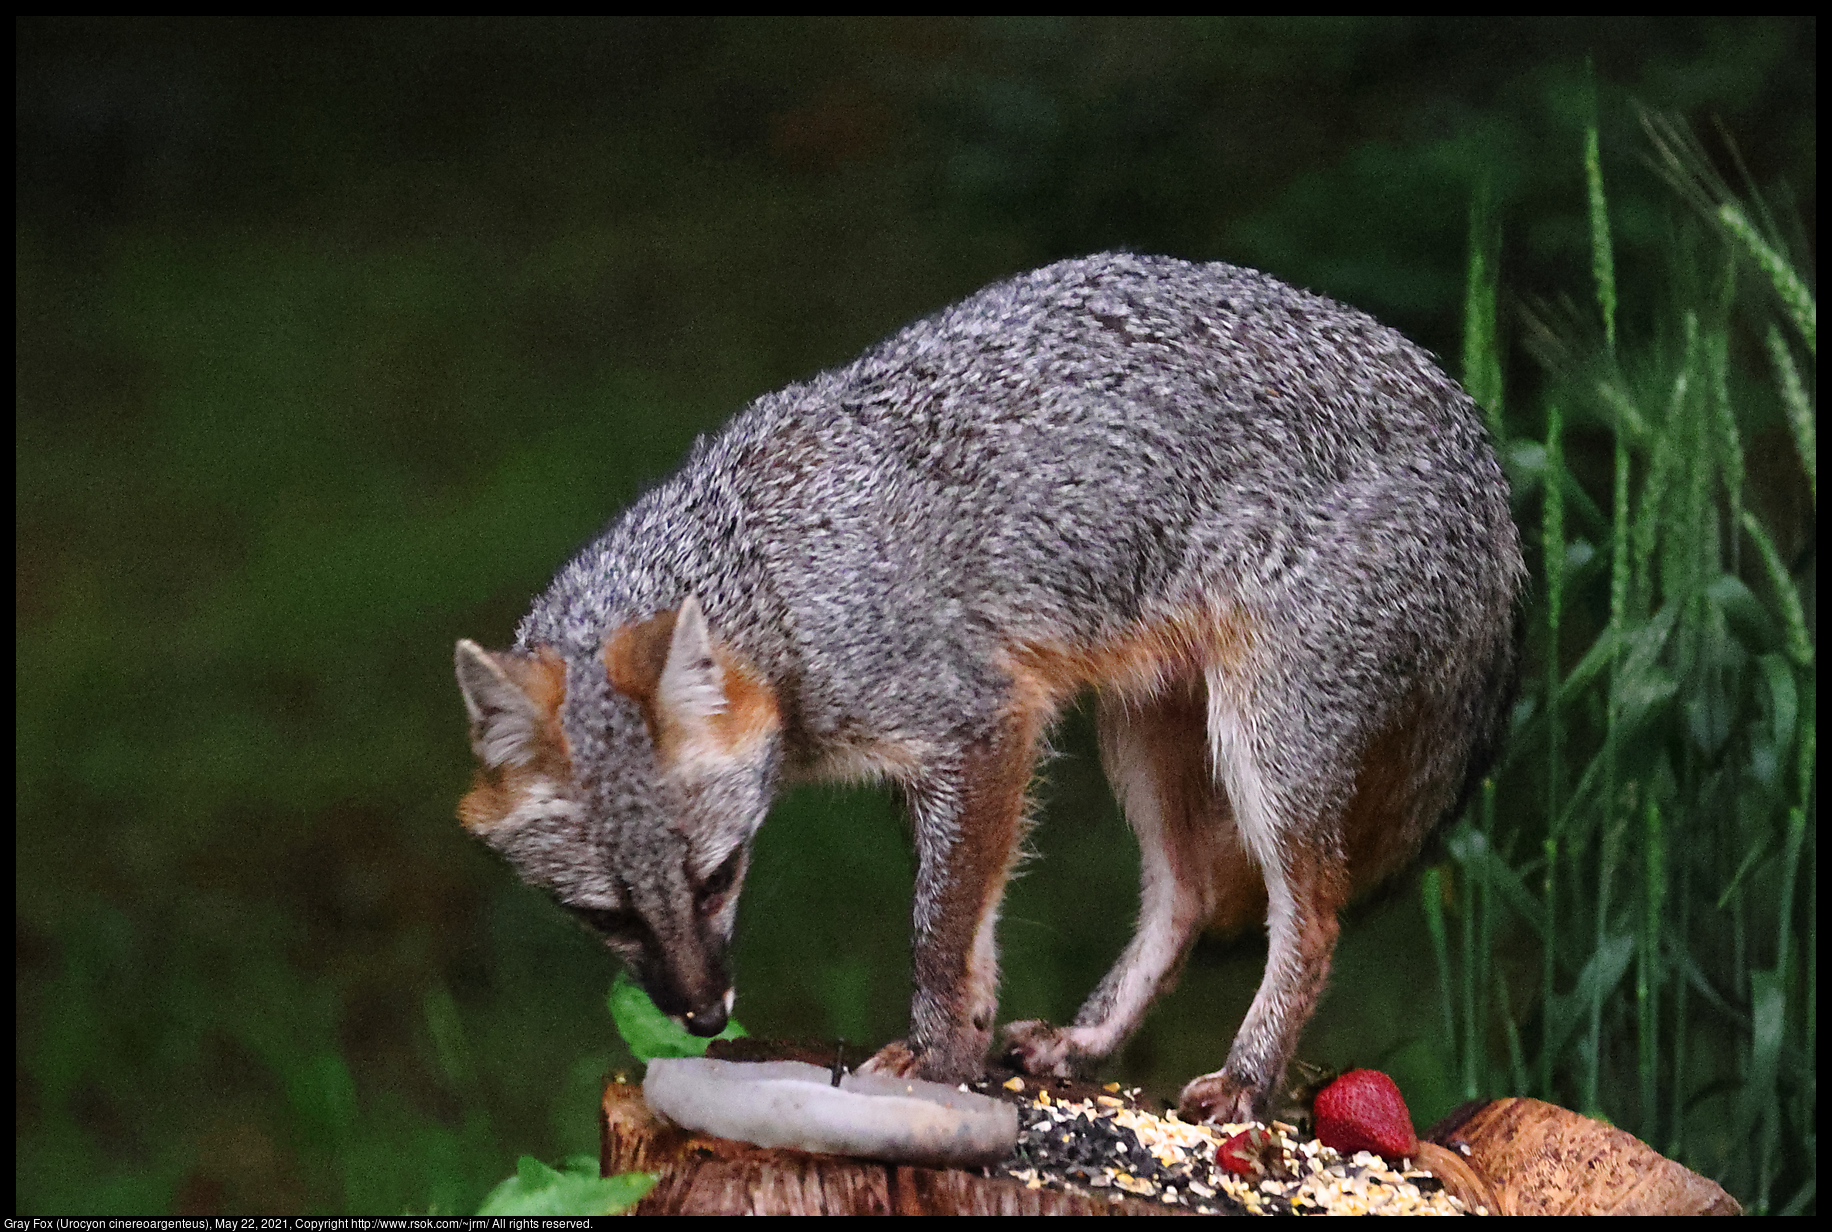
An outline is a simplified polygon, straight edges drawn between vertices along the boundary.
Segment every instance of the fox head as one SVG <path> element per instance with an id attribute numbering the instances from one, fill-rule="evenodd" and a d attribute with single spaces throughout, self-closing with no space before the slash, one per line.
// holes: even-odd
<path id="1" fill-rule="evenodd" d="M 470 741 L 480 764 L 475 784 L 458 806 L 463 825 L 506 858 L 524 879 L 547 892 L 594 930 L 620 956 L 659 1007 L 696 1035 L 715 1036 L 726 1024 L 734 997 L 726 960 L 750 846 L 772 797 L 782 724 L 774 695 L 755 670 L 713 637 L 696 598 L 689 597 L 676 609 L 612 629 L 590 659 L 572 663 L 548 646 L 524 652 L 486 652 L 468 640 L 456 643 L 456 672 L 470 721 Z"/>

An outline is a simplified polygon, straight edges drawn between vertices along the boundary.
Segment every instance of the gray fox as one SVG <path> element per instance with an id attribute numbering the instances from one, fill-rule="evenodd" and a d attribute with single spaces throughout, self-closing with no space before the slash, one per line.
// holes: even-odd
<path id="1" fill-rule="evenodd" d="M 1408 862 L 1494 740 L 1513 663 L 1513 612 L 1524 572 L 1506 484 L 1474 403 L 1420 349 L 1363 314 L 1240 267 L 1109 253 L 1056 264 L 992 286 L 880 343 L 851 364 L 758 399 L 557 574 L 503 653 L 459 641 L 455 661 L 481 771 L 458 811 L 466 827 L 601 934 L 663 1009 L 701 1036 L 721 1030 L 734 1002 L 726 958 L 752 841 L 780 781 L 807 776 L 891 780 L 908 804 L 916 849 L 914 993 L 909 1034 L 867 1063 L 877 1071 L 957 1082 L 981 1073 L 996 1014 L 995 920 L 1026 826 L 1026 791 L 1052 720 L 1084 687 L 1096 689 L 1102 764 L 1142 849 L 1142 907 L 1132 942 L 1067 1028 L 1030 1020 L 1005 1027 L 1004 1054 L 1028 1073 L 1065 1074 L 1113 1053 L 1175 977 L 1199 929 L 1268 927 L 1265 977 L 1221 1069 L 1183 1088 L 1185 1112 L 1216 1121 L 1263 1113 L 1325 984 L 1344 903 Z"/>

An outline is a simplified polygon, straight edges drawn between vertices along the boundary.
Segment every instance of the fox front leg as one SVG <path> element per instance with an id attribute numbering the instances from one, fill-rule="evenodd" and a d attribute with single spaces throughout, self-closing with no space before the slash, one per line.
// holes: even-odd
<path id="1" fill-rule="evenodd" d="M 906 786 L 919 860 L 914 900 L 914 992 L 909 1038 L 886 1046 L 867 1063 L 866 1070 L 954 1083 L 980 1076 L 997 1006 L 996 926 L 999 904 L 1016 859 L 1023 828 L 1026 789 L 1034 766 L 1040 721 L 1030 717 L 1009 718 L 964 751 L 958 762 Z"/>

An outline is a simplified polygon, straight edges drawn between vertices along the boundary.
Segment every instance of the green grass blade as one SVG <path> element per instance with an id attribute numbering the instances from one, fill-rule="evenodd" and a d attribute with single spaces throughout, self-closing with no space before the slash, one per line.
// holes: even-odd
<path id="1" fill-rule="evenodd" d="M 1715 906 L 1718 911 L 1725 911 L 1748 873 L 1764 858 L 1770 853 L 1766 843 L 1759 842 L 1747 852 L 1742 861 L 1716 900 Z"/>
<path id="2" fill-rule="evenodd" d="M 1642 1132 L 1647 1138 L 1655 1135 L 1658 1106 L 1658 1006 L 1660 947 L 1665 886 L 1664 845 L 1658 801 L 1649 798 L 1644 811 L 1643 848 L 1643 892 L 1636 983 L 1638 1065 L 1641 1093 Z"/>
<path id="3" fill-rule="evenodd" d="M 1684 477 L 1679 524 L 1665 537 L 1668 550 L 1662 562 L 1664 594 L 1684 599 L 1680 647 L 1680 667 L 1683 674 L 1691 668 L 1699 636 L 1696 596 L 1701 586 L 1703 567 L 1701 553 L 1705 547 L 1704 521 L 1712 477 L 1711 459 L 1699 405 L 1706 380 L 1704 370 L 1704 342 L 1697 312 L 1687 311 L 1684 316 L 1686 395 L 1676 404 L 1671 428 L 1678 441 L 1677 460 Z"/>
<path id="4" fill-rule="evenodd" d="M 1610 723 L 1613 731 L 1615 708 L 1616 674 L 1621 636 L 1627 616 L 1632 577 L 1629 558 L 1629 504 L 1630 464 L 1629 443 L 1619 427 L 1615 434 L 1611 531 L 1611 568 L 1609 622 L 1608 626 L 1610 681 Z"/>
<path id="5" fill-rule="evenodd" d="M 1457 1038 L 1451 988 L 1453 980 L 1448 953 L 1447 932 L 1444 917 L 1444 900 L 1446 888 L 1442 869 L 1434 866 L 1425 871 L 1421 885 L 1422 904 L 1439 976 L 1439 987 L 1443 1019 L 1444 1039 L 1454 1049 Z"/>
<path id="6" fill-rule="evenodd" d="M 1746 650 L 1761 652 L 1771 647 L 1780 648 L 1784 643 L 1783 626 L 1740 578 L 1730 573 L 1722 573 L 1706 586 L 1704 594 Z"/>
<path id="7" fill-rule="evenodd" d="M 1718 208 L 1717 215 L 1729 233 L 1749 254 L 1770 281 L 1782 301 L 1791 321 L 1812 355 L 1816 358 L 1816 301 L 1785 258 L 1764 240 L 1738 205 L 1727 201 Z"/>
<path id="8" fill-rule="evenodd" d="M 1618 435 L 1626 428 L 1631 444 L 1644 444 L 1653 436 L 1653 430 L 1630 393 L 1616 380 L 1604 380 L 1597 383 L 1596 392 L 1599 399 L 1611 413 Z"/>
<path id="9" fill-rule="evenodd" d="M 1798 777 L 1798 800 L 1803 808 L 1809 807 L 1813 799 L 1813 787 L 1816 770 L 1816 697 L 1813 673 L 1808 679 L 1800 715 L 1801 734 L 1798 749 L 1797 773 Z"/>
<path id="10" fill-rule="evenodd" d="M 1729 508 L 1731 538 L 1734 542 L 1739 530 L 1746 470 L 1745 455 L 1728 388 L 1728 328 L 1714 328 L 1705 340 L 1704 354 L 1707 382 L 1719 469 Z"/>
<path id="11" fill-rule="evenodd" d="M 1816 1177 L 1809 1180 L 1796 1194 L 1786 1207 L 1780 1210 L 1779 1214 L 1786 1216 L 1797 1216 L 1807 1213 L 1807 1209 L 1816 1198 Z"/>
<path id="12" fill-rule="evenodd" d="M 1799 693 L 1792 670 L 1782 655 L 1764 654 L 1757 661 L 1767 683 L 1770 705 L 1772 738 L 1777 756 L 1784 756 L 1793 746 L 1796 730 L 1801 714 Z"/>
<path id="13" fill-rule="evenodd" d="M 1447 849 L 1467 875 L 1478 879 L 1504 903 L 1539 937 L 1544 938 L 1546 928 L 1541 901 L 1528 888 L 1526 871 L 1514 869 L 1490 843 L 1486 834 L 1478 831 L 1459 830 L 1450 835 L 1446 843 Z"/>
<path id="14" fill-rule="evenodd" d="M 1547 589 L 1546 703 L 1547 737 L 1545 813 L 1547 830 L 1543 845 L 1546 860 L 1542 892 L 1546 925 L 1542 945 L 1542 1012 L 1545 1025 L 1539 1061 L 1539 1087 L 1542 1098 L 1553 1099 L 1554 1035 L 1551 1025 L 1560 1018 L 1556 991 L 1559 852 L 1560 720 L 1559 694 L 1560 690 L 1559 634 L 1565 549 L 1563 525 L 1561 415 L 1557 404 L 1548 404 L 1548 413 L 1542 534 L 1543 560 Z"/>
<path id="15" fill-rule="evenodd" d="M 1606 628 L 1560 684 L 1559 697 L 1562 704 L 1568 705 L 1574 702 L 1602 675 L 1606 680 L 1613 673 L 1621 651 L 1621 637 L 1618 629 Z"/>
<path id="16" fill-rule="evenodd" d="M 1527 1065 L 1517 1023 L 1512 1012 L 1505 973 L 1496 968 L 1494 975 L 1494 983 L 1508 1047 L 1512 1091 L 1525 1092 L 1531 1089 Z"/>
<path id="17" fill-rule="evenodd" d="M 1606 641 L 1608 674 L 1604 702 L 1605 730 L 1603 754 L 1603 820 L 1606 837 L 1613 833 L 1618 794 L 1621 641 L 1626 619 L 1630 575 L 1628 559 L 1629 445 L 1624 429 L 1619 424 L 1614 435 L 1609 618 L 1601 643 Z M 1597 275 L 1600 304 L 1604 307 L 1607 335 L 1613 358 L 1614 346 L 1614 291 L 1613 258 L 1608 248 L 1607 218 L 1604 214 L 1600 166 L 1595 159 L 1596 136 L 1593 124 L 1587 140 L 1587 167 L 1591 184 L 1593 261 L 1608 274 L 1607 285 L 1602 272 Z M 1588 1093 L 1591 1106 L 1595 1106 L 1600 1070 L 1602 1001 L 1593 1001 L 1589 1050 Z M 1595 944 L 1600 950 L 1607 930 L 1611 856 L 1607 850 L 1600 861 Z M 1598 246 L 1593 239 L 1600 231 L 1604 240 Z"/>
<path id="18" fill-rule="evenodd" d="M 1771 324 L 1766 334 L 1766 346 L 1775 372 L 1799 458 L 1807 476 L 1810 491 L 1816 509 L 1816 430 L 1814 410 L 1804 389 L 1798 369 L 1779 329 Z"/>
<path id="19" fill-rule="evenodd" d="M 1479 986 L 1477 946 L 1478 912 L 1487 908 L 1478 901 L 1486 898 L 1477 881 L 1466 873 L 1461 881 L 1464 889 L 1461 917 L 1461 959 L 1458 983 L 1461 1014 L 1464 1031 L 1460 1049 L 1464 1099 L 1474 1099 L 1479 1095 L 1478 1052 L 1482 1036 L 1477 1026 L 1478 1021 L 1475 990 Z M 1447 1005 L 1447 1023 L 1452 1018 Z"/>
<path id="20" fill-rule="evenodd" d="M 1725 994 L 1713 985 L 1709 976 L 1700 966 L 1689 950 L 1676 946 L 1664 955 L 1677 977 L 1676 986 L 1698 993 L 1707 1005 L 1736 1030 L 1743 1033 L 1749 1029 L 1750 1020 L 1747 1014 L 1732 1004 Z M 1688 917 L 1686 904 L 1682 903 L 1679 911 L 1672 913 L 1682 924 Z"/>
<path id="21" fill-rule="evenodd" d="M 1588 192 L 1590 228 L 1592 248 L 1592 270 L 1609 353 L 1613 358 L 1616 348 L 1616 311 L 1617 305 L 1614 260 L 1601 168 L 1598 130 L 1594 121 L 1585 130 L 1585 166 Z"/>
<path id="22" fill-rule="evenodd" d="M 1482 1066 L 1480 1086 L 1465 1097 L 1475 1098 L 1494 1089 L 1489 1068 L 1483 1025 L 1490 1021 L 1488 999 L 1495 940 L 1497 910 L 1492 878 L 1485 864 L 1480 878 L 1470 878 L 1471 882 L 1480 886 L 1480 932 L 1476 974 L 1466 980 L 1466 996 L 1472 984 L 1477 1004 L 1473 1011 L 1466 1014 L 1467 1031 L 1466 1055 Z M 1481 826 L 1479 836 L 1485 849 L 1492 851 L 1495 827 L 1496 781 L 1492 774 L 1482 783 Z M 1466 1080 L 1466 1087 L 1474 1085 Z"/>
<path id="23" fill-rule="evenodd" d="M 1744 510 L 1742 517 L 1743 527 L 1761 554 L 1779 605 L 1787 635 L 1787 654 L 1801 667 L 1811 667 L 1814 655 L 1813 641 L 1807 628 L 1800 594 L 1771 539 L 1759 521 L 1750 511 Z"/>
<path id="24" fill-rule="evenodd" d="M 1797 808 L 1789 810 L 1786 850 L 1784 855 L 1779 915 L 1776 969 L 1784 985 L 1789 984 L 1788 971 L 1793 930 L 1793 906 L 1796 880 L 1805 839 L 1806 823 L 1804 811 Z"/>
<path id="25" fill-rule="evenodd" d="M 1653 565 L 1675 457 L 1672 427 L 1676 408 L 1683 403 L 1687 389 L 1687 375 L 1683 368 L 1676 377 L 1670 394 L 1667 421 L 1653 436 L 1650 458 L 1632 533 L 1632 562 L 1637 609 L 1645 610 L 1654 605 L 1657 591 Z"/>
<path id="26" fill-rule="evenodd" d="M 1809 898 L 1806 915 L 1807 925 L 1807 954 L 1805 971 L 1806 1003 L 1803 1036 L 1806 1047 L 1806 1069 L 1816 1074 L 1816 1045 L 1817 1041 L 1816 1002 L 1817 985 L 1816 956 L 1817 885 L 1815 856 L 1809 858 L 1808 878 Z"/>
<path id="27" fill-rule="evenodd" d="M 1486 179 L 1479 184 L 1471 203 L 1468 280 L 1464 317 L 1463 384 L 1472 397 L 1484 410 L 1491 433 L 1498 444 L 1504 439 L 1502 372 L 1497 330 L 1497 304 L 1499 245 L 1499 228 L 1494 216 L 1490 186 Z"/>

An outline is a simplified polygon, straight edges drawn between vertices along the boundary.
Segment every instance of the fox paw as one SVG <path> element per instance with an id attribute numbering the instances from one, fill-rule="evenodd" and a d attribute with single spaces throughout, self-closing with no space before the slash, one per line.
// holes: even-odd
<path id="1" fill-rule="evenodd" d="M 1183 1089 L 1179 1098 L 1179 1112 L 1186 1119 L 1200 1123 L 1238 1123 L 1262 1119 L 1257 1108 L 1262 1101 L 1261 1091 L 1234 1078 L 1225 1069 L 1192 1080 Z"/>
<path id="2" fill-rule="evenodd" d="M 917 1053 L 902 1039 L 886 1045 L 860 1066 L 856 1072 L 896 1078 L 919 1078 L 920 1059 Z"/>
<path id="3" fill-rule="evenodd" d="M 1003 1030 L 1003 1055 L 1008 1062 L 1023 1072 L 1035 1076 L 1071 1077 L 1076 1073 L 1083 1056 L 1082 1050 L 1076 1046 L 1071 1029 L 1058 1028 L 1043 1020 L 1028 1020 L 1008 1024 Z"/>

